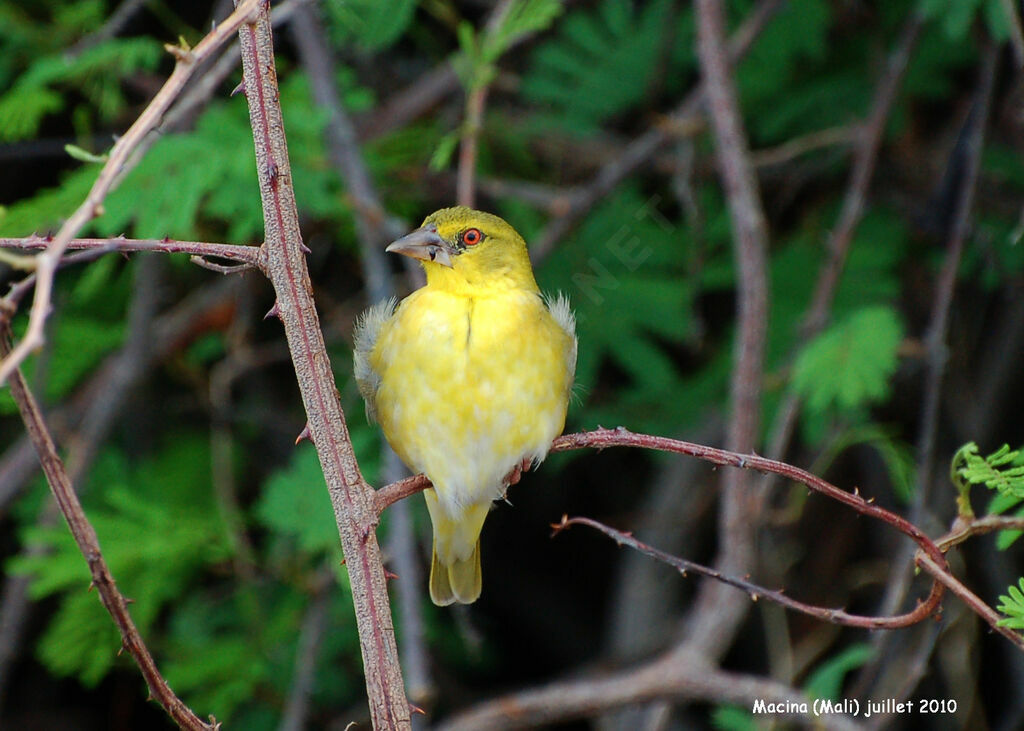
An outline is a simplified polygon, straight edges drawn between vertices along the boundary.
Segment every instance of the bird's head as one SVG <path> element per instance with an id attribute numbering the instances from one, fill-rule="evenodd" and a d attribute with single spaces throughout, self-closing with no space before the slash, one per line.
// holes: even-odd
<path id="1" fill-rule="evenodd" d="M 457 290 L 465 289 L 520 288 L 537 291 L 524 239 L 507 222 L 495 215 L 460 206 L 442 209 L 428 216 L 421 227 L 389 245 L 386 250 L 421 260 L 427 277 L 428 285 Z"/>

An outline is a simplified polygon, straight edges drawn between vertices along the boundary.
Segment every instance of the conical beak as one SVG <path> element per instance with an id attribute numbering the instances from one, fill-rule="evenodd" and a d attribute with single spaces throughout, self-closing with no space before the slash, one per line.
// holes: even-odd
<path id="1" fill-rule="evenodd" d="M 421 260 L 434 262 L 451 268 L 452 264 L 449 244 L 438 235 L 435 224 L 430 223 L 393 242 L 386 248 L 387 252 L 397 253 Z"/>

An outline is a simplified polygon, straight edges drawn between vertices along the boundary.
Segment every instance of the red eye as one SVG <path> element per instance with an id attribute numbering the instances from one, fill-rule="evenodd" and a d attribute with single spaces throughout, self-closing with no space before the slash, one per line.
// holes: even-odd
<path id="1" fill-rule="evenodd" d="M 462 242 L 468 246 L 473 246 L 479 243 L 484 238 L 482 233 L 479 229 L 471 228 L 463 232 L 462 237 Z"/>

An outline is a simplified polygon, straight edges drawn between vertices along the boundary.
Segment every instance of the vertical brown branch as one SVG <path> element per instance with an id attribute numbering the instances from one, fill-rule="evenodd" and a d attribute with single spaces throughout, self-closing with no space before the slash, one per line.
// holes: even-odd
<path id="1" fill-rule="evenodd" d="M 767 228 L 736 97 L 726 45 L 723 7 L 717 0 L 698 0 L 698 53 L 704 81 L 703 85 L 714 139 L 718 164 L 730 211 L 737 268 L 738 325 L 734 368 L 730 386 L 731 412 L 727 430 L 728 449 L 752 453 L 759 431 L 761 384 L 768 311 L 767 256 Z M 720 522 L 720 546 L 717 565 L 724 570 L 742 572 L 750 569 L 755 557 L 754 541 L 761 493 L 752 489 L 750 475 L 738 470 L 725 475 Z M 705 584 L 696 606 L 691 633 L 692 642 L 705 654 L 720 655 L 731 642 L 731 635 L 747 610 L 745 604 L 733 601 L 720 585 Z"/>
<path id="2" fill-rule="evenodd" d="M 377 520 L 373 504 L 373 491 L 362 476 L 353 451 L 314 304 L 295 203 L 278 90 L 270 23 L 265 10 L 256 23 L 239 29 L 245 91 L 249 105 L 266 232 L 267 270 L 277 297 L 275 310 L 283 323 L 307 417 L 311 438 L 317 449 L 334 508 L 351 585 L 363 659 L 371 717 L 375 728 L 410 728 L 408 703 L 405 695 L 392 623 L 385 576 L 375 532 Z"/>
<path id="3" fill-rule="evenodd" d="M 466 103 L 466 117 L 463 124 L 463 133 L 461 143 L 457 176 L 456 199 L 459 205 L 471 207 L 475 206 L 475 177 L 478 146 L 488 88 L 485 85 L 469 90 Z"/>

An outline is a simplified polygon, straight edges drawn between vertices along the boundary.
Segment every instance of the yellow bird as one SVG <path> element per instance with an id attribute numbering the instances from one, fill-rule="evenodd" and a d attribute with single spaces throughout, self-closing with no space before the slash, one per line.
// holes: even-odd
<path id="1" fill-rule="evenodd" d="M 554 438 L 562 432 L 575 370 L 577 346 L 574 317 L 565 296 L 544 297 L 537 287 L 523 238 L 501 217 L 463 207 L 441 209 L 426 218 L 422 227 L 389 245 L 386 250 L 422 260 L 427 283 L 398 304 L 394 298 L 371 307 L 357 320 L 354 337 L 355 375 L 371 420 L 378 420 L 389 443 L 411 471 L 424 473 L 434 485 L 424 493 L 434 530 L 429 593 L 435 604 L 472 603 L 482 593 L 479 538 L 490 504 L 518 479 L 521 469 L 544 459 Z"/>

